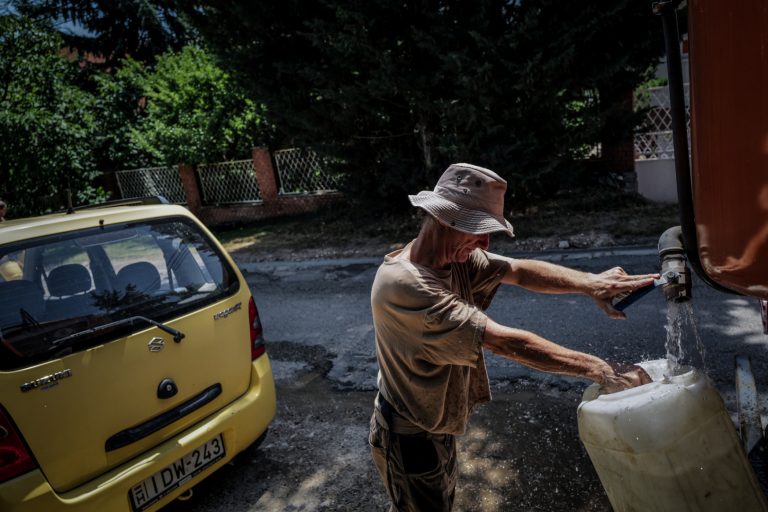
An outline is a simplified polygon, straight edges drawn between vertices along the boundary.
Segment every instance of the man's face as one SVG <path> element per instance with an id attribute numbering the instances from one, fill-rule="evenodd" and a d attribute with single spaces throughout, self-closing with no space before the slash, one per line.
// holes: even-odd
<path id="1" fill-rule="evenodd" d="M 450 234 L 446 243 L 446 254 L 452 262 L 458 263 L 462 263 L 467 261 L 471 253 L 477 248 L 487 250 L 490 242 L 490 234 L 485 234 L 479 235 L 466 233 L 453 229 L 449 230 Z"/>

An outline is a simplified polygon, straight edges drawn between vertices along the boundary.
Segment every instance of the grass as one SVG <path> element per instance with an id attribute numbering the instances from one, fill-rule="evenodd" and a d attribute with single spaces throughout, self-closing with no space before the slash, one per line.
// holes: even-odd
<path id="1" fill-rule="evenodd" d="M 652 203 L 639 196 L 620 193 L 609 189 L 583 189 L 565 193 L 522 212 L 514 213 L 510 220 L 516 228 L 517 237 L 523 239 L 529 236 L 560 236 L 565 237 L 584 232 L 596 232 L 607 233 L 617 240 L 658 237 L 668 227 L 679 224 L 679 211 L 677 205 L 668 205 Z"/>
<path id="2" fill-rule="evenodd" d="M 345 208 L 331 207 L 314 213 L 271 219 L 259 220 L 252 225 L 216 232 L 216 236 L 230 251 L 240 249 L 247 246 L 258 246 L 260 250 L 279 249 L 294 247 L 303 249 L 324 247 L 330 245 L 352 245 L 363 242 L 409 239 L 418 231 L 419 221 L 414 211 L 410 211 L 403 214 L 371 215 L 364 212 L 354 212 Z"/>
<path id="3" fill-rule="evenodd" d="M 504 237 L 503 243 L 516 244 L 522 251 L 557 247 L 557 240 L 582 239 L 582 246 L 586 246 L 599 235 L 605 245 L 655 244 L 660 234 L 669 227 L 679 223 L 677 206 L 651 203 L 638 196 L 619 193 L 615 190 L 591 188 L 566 192 L 522 210 L 512 212 L 508 218 L 515 228 L 516 237 L 513 243 Z M 257 221 L 253 225 L 219 231 L 217 235 L 229 251 L 256 251 L 266 256 L 272 251 L 282 251 L 286 254 L 295 251 L 327 250 L 332 247 L 343 248 L 348 252 L 366 252 L 365 247 L 375 254 L 381 254 L 381 247 L 405 243 L 417 235 L 421 218 L 412 207 L 400 213 L 378 214 L 337 206 L 310 214 Z"/>

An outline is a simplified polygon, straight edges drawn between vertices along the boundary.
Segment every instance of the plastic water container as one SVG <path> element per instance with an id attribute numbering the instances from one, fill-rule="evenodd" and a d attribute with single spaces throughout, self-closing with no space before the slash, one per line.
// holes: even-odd
<path id="1" fill-rule="evenodd" d="M 706 511 L 719 512 L 728 511 L 747 512 L 768 510 L 765 497 L 742 448 L 734 426 L 719 394 L 705 374 L 695 369 L 665 379 L 666 359 L 640 363 L 653 379 L 653 383 L 612 394 L 601 394 L 597 384 L 588 387 L 578 408 L 578 422 L 579 434 L 611 503 L 616 512 Z"/>

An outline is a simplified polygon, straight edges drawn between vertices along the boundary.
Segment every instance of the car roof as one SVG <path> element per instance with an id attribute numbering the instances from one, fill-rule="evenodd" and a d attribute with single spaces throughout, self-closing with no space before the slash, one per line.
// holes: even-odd
<path id="1" fill-rule="evenodd" d="M 63 212 L 28 218 L 8 220 L 0 223 L 0 245 L 55 234 L 126 222 L 176 216 L 194 217 L 185 207 L 171 204 L 153 205 L 109 206 L 76 210 L 71 213 Z"/>

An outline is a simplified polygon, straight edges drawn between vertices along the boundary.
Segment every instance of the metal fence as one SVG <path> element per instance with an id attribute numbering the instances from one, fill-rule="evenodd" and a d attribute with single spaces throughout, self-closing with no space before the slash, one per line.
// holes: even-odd
<path id="1" fill-rule="evenodd" d="M 119 171 L 115 173 L 122 198 L 129 198 L 149 196 L 163 196 L 171 202 L 181 204 L 187 203 L 178 171 L 176 167 L 155 167 L 131 170 Z"/>
<path id="2" fill-rule="evenodd" d="M 670 101 L 668 87 L 650 87 L 644 93 L 639 106 L 649 106 L 646 116 L 634 138 L 635 160 L 654 160 L 674 158 L 674 148 L 672 132 L 672 120 L 670 110 Z M 689 89 L 687 83 L 684 87 L 686 105 L 689 105 Z M 690 111 L 687 107 L 687 124 L 690 129 Z"/>
<path id="3" fill-rule="evenodd" d="M 301 194 L 317 192 L 336 191 L 339 186 L 339 177 L 328 174 L 327 167 L 322 160 L 314 151 L 306 149 L 287 149 L 274 152 L 274 157 L 280 184 L 279 194 Z"/>
<path id="4" fill-rule="evenodd" d="M 254 170 L 253 159 L 202 165 L 198 167 L 198 173 L 201 185 L 203 200 L 206 204 L 219 204 L 250 203 L 262 201 L 259 184 Z"/>
<path id="5" fill-rule="evenodd" d="M 262 188 L 259 183 L 254 165 L 254 159 L 242 160 L 200 165 L 197 169 L 202 202 L 207 205 L 217 205 L 247 203 L 258 203 L 263 201 Z M 303 149 L 287 149 L 274 152 L 273 155 L 280 186 L 277 195 L 296 195 L 338 191 L 339 178 L 328 173 L 323 160 L 313 150 Z M 121 171 L 115 173 L 121 196 L 127 198 L 162 195 L 173 203 L 186 204 L 186 199 L 178 168 L 174 167 L 156 167 Z"/>

